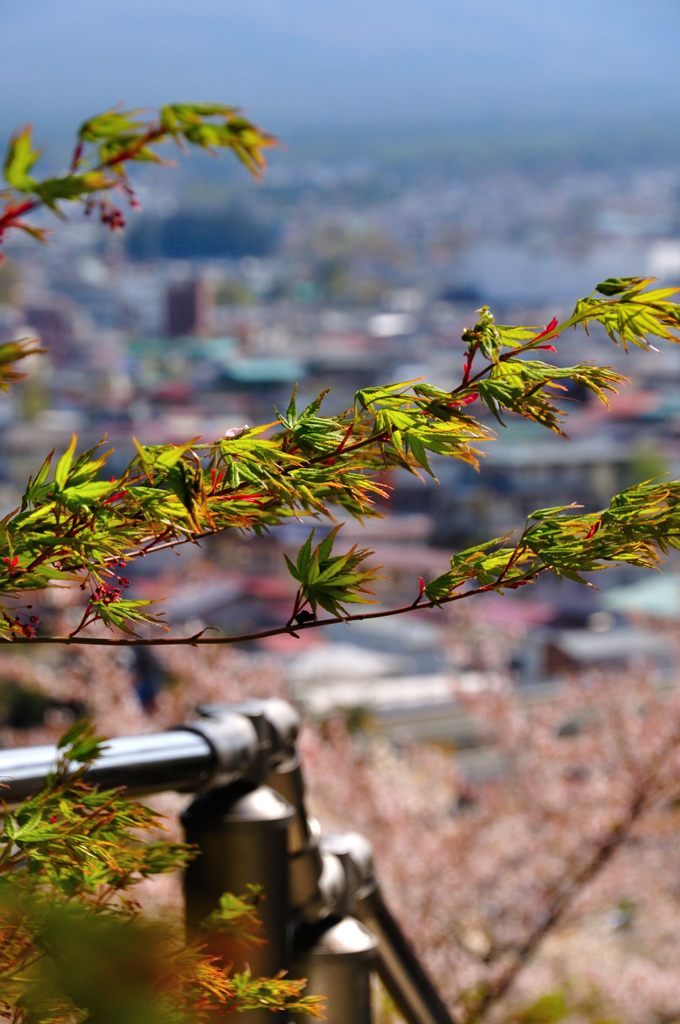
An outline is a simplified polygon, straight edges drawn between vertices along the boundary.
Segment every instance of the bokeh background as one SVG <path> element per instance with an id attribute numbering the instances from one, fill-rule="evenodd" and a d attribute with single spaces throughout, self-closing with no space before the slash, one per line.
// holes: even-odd
<path id="1" fill-rule="evenodd" d="M 39 214 L 54 234 L 47 248 L 19 238 L 0 269 L 0 340 L 36 333 L 49 349 L 0 408 L 0 509 L 10 511 L 48 450 L 65 448 L 75 430 L 84 446 L 108 435 L 120 469 L 131 454 L 130 437 L 157 444 L 269 421 L 297 382 L 308 399 L 331 384 L 330 408 L 344 408 L 358 387 L 421 376 L 455 386 L 462 369 L 461 332 L 488 301 L 500 322 L 545 325 L 605 276 L 652 275 L 680 284 L 680 144 L 678 130 L 680 7 L 677 2 L 378 0 L 206 0 L 99 3 L 43 1 L 38 5 L 1 4 L 0 137 L 30 121 L 47 170 L 67 165 L 77 123 L 100 110 L 196 99 L 234 103 L 282 141 L 261 184 L 226 159 L 181 156 L 177 169 L 141 168 L 135 176 L 142 209 L 126 211 L 127 230 L 116 234 L 75 211 L 65 225 Z M 521 968 L 497 1019 L 664 1022 L 680 1019 L 679 767 L 677 753 L 680 573 L 672 557 L 663 574 L 620 569 L 607 573 L 598 590 L 553 582 L 451 611 L 273 639 L 232 652 L 62 650 L 0 652 L 0 739 L 8 745 L 49 739 L 84 712 L 106 733 L 151 729 L 185 718 L 197 702 L 276 694 L 295 701 L 308 722 L 303 740 L 315 807 L 327 825 L 362 828 L 375 842 L 383 879 L 409 933 L 453 1006 L 464 1007 L 479 984 L 492 986 L 515 957 Z M 347 541 L 367 543 L 384 569 L 378 600 L 389 606 L 415 598 L 418 577 L 443 572 L 453 549 L 518 528 L 532 509 L 576 500 L 597 509 L 618 489 L 646 478 L 680 475 L 680 358 L 674 349 L 625 355 L 595 332 L 564 337 L 555 358 L 607 360 L 633 379 L 608 411 L 571 389 L 569 442 L 519 422 L 499 431 L 478 475 L 470 467 L 438 465 L 439 487 L 400 477 L 383 521 L 343 527 Z M 224 538 L 130 567 L 131 595 L 163 599 L 170 628 L 189 635 L 209 625 L 235 633 L 286 623 L 295 591 L 281 558 L 300 544 L 308 528 L 294 521 L 264 540 Z M 70 630 L 81 616 L 65 593 L 59 592 L 39 608 L 43 629 Z M 533 943 L 559 895 L 571 886 L 574 896 L 533 959 Z M 645 817 L 630 817 L 639 787 L 646 786 Z"/>

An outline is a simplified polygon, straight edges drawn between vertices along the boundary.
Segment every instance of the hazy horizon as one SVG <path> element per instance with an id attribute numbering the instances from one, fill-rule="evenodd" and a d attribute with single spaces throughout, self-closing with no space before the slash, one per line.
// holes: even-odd
<path id="1" fill-rule="evenodd" d="M 403 143 L 446 133 L 482 138 L 490 130 L 502 141 L 543 134 L 547 140 L 612 139 L 611 145 L 674 145 L 675 100 L 680 84 L 680 67 L 675 51 L 680 32 L 680 6 L 671 0 L 657 0 L 653 12 L 632 2 L 573 0 L 568 8 L 554 2 L 479 0 L 475 3 L 446 0 L 402 0 L 324 4 L 309 0 L 232 0 L 227 11 L 219 0 L 195 0 L 190 11 L 185 4 L 148 0 L 144 5 L 125 0 L 106 8 L 81 0 L 65 5 L 45 0 L 30 19 L 14 4 L 3 11 L 3 32 L 12 45 L 5 47 L 0 110 L 0 128 L 5 135 L 19 123 L 34 122 L 38 138 L 52 139 L 94 112 L 121 103 L 135 107 L 179 99 L 213 99 L 241 104 L 253 119 L 287 139 L 358 137 L 401 138 Z"/>

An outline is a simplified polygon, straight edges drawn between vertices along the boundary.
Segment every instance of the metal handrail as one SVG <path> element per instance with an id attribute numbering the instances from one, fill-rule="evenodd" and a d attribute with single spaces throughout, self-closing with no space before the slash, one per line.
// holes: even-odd
<path id="1" fill-rule="evenodd" d="M 448 1011 L 385 901 L 375 878 L 371 845 L 355 832 L 323 837 L 306 809 L 304 780 L 297 752 L 298 716 L 289 703 L 273 699 L 234 705 L 216 705 L 200 708 L 198 720 L 163 732 L 110 739 L 85 777 L 92 785 L 124 788 L 137 795 L 173 790 L 198 795 L 183 817 L 188 837 L 202 849 L 186 873 L 187 920 L 198 919 L 225 888 L 238 888 L 244 879 L 263 883 L 268 898 L 262 915 L 268 944 L 259 968 L 267 972 L 300 967 L 320 993 L 329 995 L 328 1016 L 336 1024 L 370 1024 L 369 974 L 374 964 L 393 1000 L 409 1024 L 452 1024 Z M 0 751 L 0 780 L 4 802 L 11 806 L 40 791 L 60 752 L 52 745 Z"/>
<path id="2" fill-rule="evenodd" d="M 113 738 L 106 742 L 101 754 L 87 773 L 87 781 L 94 785 L 113 788 L 124 787 L 132 794 L 139 795 L 173 790 L 181 792 L 199 792 L 209 787 L 228 784 L 246 775 L 258 757 L 257 737 L 251 723 L 240 714 L 225 713 L 221 719 L 214 722 L 202 721 L 196 725 L 181 726 L 162 732 Z M 6 804 L 12 805 L 35 794 L 43 787 L 47 775 L 58 759 L 59 751 L 51 744 L 0 751 L 0 781 L 3 785 L 2 798 Z"/>

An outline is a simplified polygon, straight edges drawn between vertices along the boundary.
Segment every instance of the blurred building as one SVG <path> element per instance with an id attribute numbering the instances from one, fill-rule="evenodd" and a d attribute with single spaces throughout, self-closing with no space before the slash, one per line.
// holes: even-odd
<path id="1" fill-rule="evenodd" d="M 44 304 L 30 304 L 24 307 L 23 314 L 30 333 L 34 333 L 48 352 L 51 360 L 55 366 L 66 366 L 76 359 L 78 353 L 74 341 L 74 311 L 65 301 L 57 302 L 51 299 Z"/>
<path id="2" fill-rule="evenodd" d="M 199 277 L 170 283 L 166 293 L 166 308 L 165 312 L 166 332 L 170 337 L 191 336 L 204 336 L 210 333 L 212 326 L 212 315 L 214 300 L 212 288 L 206 278 Z"/>

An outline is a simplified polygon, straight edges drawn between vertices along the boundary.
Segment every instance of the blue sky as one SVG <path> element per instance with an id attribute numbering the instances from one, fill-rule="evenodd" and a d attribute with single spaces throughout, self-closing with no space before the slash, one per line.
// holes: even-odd
<path id="1" fill-rule="evenodd" d="M 486 120 L 523 125 L 538 123 L 571 130 L 600 123 L 627 125 L 632 133 L 643 123 L 675 126 L 680 80 L 680 2 L 660 0 L 645 4 L 623 0 L 367 0 L 122 0 L 107 4 L 90 0 L 42 0 L 34 5 L 0 4 L 4 39 L 0 97 L 0 129 L 30 120 L 47 130 L 57 122 L 67 125 L 113 103 L 152 104 L 171 99 L 213 99 L 240 103 L 257 120 L 276 131 L 380 126 L 407 131 L 419 123 L 458 126 Z"/>

